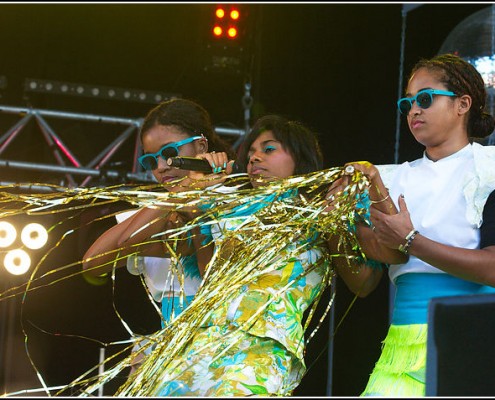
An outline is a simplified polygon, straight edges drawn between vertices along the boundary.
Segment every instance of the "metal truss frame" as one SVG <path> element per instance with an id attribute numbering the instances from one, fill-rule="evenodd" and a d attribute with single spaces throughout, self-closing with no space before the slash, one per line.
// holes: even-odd
<path id="1" fill-rule="evenodd" d="M 142 117 L 136 119 L 92 114 L 88 114 L 23 107 L 0 105 L 0 113 L 17 114 L 21 118 L 0 137 L 0 168 L 10 168 L 40 171 L 65 174 L 68 187 L 84 187 L 89 185 L 93 177 L 106 178 L 118 178 L 122 180 L 130 180 L 144 182 L 153 182 L 152 175 L 144 171 L 137 162 L 137 158 L 142 149 L 138 134 L 143 121 Z M 46 120 L 46 117 L 51 117 L 117 125 L 122 126 L 122 132 L 106 147 L 91 160 L 87 165 L 83 165 Z M 35 120 L 55 158 L 57 165 L 43 164 L 9 160 L 2 160 L 2 155 L 8 147 L 28 123 L 28 121 Z M 119 148 L 134 136 L 134 159 L 132 171 L 125 172 L 106 169 L 106 165 Z M 243 136 L 246 130 L 230 128 L 214 127 L 218 135 Z M 82 175 L 86 177 L 79 185 L 74 178 L 74 175 Z"/>

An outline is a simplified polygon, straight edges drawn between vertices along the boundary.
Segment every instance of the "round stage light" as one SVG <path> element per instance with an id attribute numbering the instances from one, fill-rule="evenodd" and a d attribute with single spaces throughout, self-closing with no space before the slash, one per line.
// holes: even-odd
<path id="1" fill-rule="evenodd" d="M 223 30 L 220 26 L 216 25 L 217 26 L 214 26 L 213 30 L 213 34 L 217 37 L 221 36 L 223 32 Z"/>
<path id="2" fill-rule="evenodd" d="M 215 12 L 216 17 L 220 19 L 224 17 L 225 15 L 225 10 L 221 8 L 217 8 Z"/>
<path id="3" fill-rule="evenodd" d="M 28 271 L 31 265 L 31 259 L 27 252 L 21 249 L 16 249 L 8 252 L 4 259 L 4 266 L 8 272 L 14 275 L 21 275 Z"/>
<path id="4" fill-rule="evenodd" d="M 231 38 L 235 38 L 237 35 L 237 29 L 234 27 L 232 27 L 228 29 L 228 36 Z"/>
<path id="5" fill-rule="evenodd" d="M 11 245 L 15 241 L 17 234 L 17 232 L 15 228 L 11 223 L 4 221 L 0 221 L 0 247 L 7 247 Z"/>
<path id="6" fill-rule="evenodd" d="M 44 246 L 47 242 L 48 238 L 48 234 L 45 228 L 41 224 L 37 223 L 31 223 L 26 225 L 23 229 L 21 233 L 21 239 L 24 245 L 30 249 L 39 249 Z"/>

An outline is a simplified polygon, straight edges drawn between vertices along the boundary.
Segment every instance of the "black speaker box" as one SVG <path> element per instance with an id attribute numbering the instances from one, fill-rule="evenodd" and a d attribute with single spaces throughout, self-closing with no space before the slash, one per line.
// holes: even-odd
<path id="1" fill-rule="evenodd" d="M 495 294 L 482 294 L 451 297 L 445 297 L 432 299 L 429 305 L 427 347 L 426 378 L 426 396 L 495 396 Z"/>

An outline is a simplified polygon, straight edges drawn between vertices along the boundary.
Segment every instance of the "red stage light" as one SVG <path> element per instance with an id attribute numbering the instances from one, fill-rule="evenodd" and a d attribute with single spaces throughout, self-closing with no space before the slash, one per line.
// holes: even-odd
<path id="1" fill-rule="evenodd" d="M 225 12 L 224 9 L 220 8 L 216 9 L 215 13 L 216 17 L 221 19 L 222 18 L 225 16 Z"/>
<path id="2" fill-rule="evenodd" d="M 214 36 L 219 37 L 223 34 L 223 30 L 220 26 L 216 25 L 218 26 L 214 26 L 213 31 Z"/>

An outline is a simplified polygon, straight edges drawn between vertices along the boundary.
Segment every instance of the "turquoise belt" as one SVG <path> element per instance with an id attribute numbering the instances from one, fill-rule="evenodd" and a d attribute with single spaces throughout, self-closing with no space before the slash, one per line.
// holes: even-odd
<path id="1" fill-rule="evenodd" d="M 396 292 L 392 320 L 392 324 L 398 325 L 421 324 L 427 324 L 427 319 L 428 306 L 431 298 L 441 297 L 495 293 L 495 288 L 471 282 L 443 273 L 407 273 L 397 277 L 396 282 Z"/>

